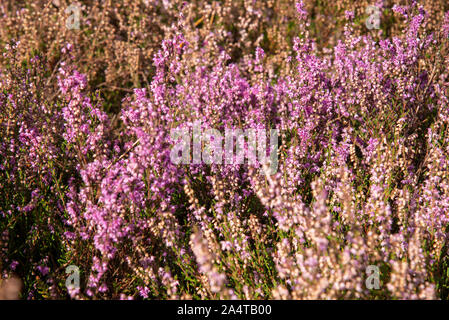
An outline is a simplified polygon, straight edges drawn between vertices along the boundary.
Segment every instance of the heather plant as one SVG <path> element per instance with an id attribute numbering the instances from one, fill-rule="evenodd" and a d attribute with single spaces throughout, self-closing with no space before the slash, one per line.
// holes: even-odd
<path id="1" fill-rule="evenodd" d="M 64 58 L 59 54 L 67 43 L 73 44 L 74 63 L 78 65 L 79 71 L 87 76 L 89 88 L 100 89 L 107 102 L 105 108 L 117 114 L 120 110 L 120 100 L 135 87 L 148 85 L 155 71 L 151 58 L 159 49 L 163 39 L 171 37 L 181 25 L 188 42 L 200 52 L 189 61 L 193 65 L 200 57 L 205 65 L 212 66 L 221 47 L 227 47 L 234 61 L 238 61 L 246 55 L 250 54 L 262 43 L 279 52 L 283 51 L 282 45 L 274 45 L 283 38 L 276 34 L 277 22 L 284 15 L 284 11 L 274 10 L 277 5 L 275 1 L 177 1 L 91 1 L 42 0 L 38 1 L 4 1 L 0 8 L 2 15 L 0 19 L 0 43 L 5 44 L 12 40 L 16 42 L 18 47 L 16 53 L 20 59 L 29 59 L 37 49 L 46 59 L 46 68 L 51 74 L 48 80 L 57 89 L 56 72 Z M 67 27 L 74 17 L 75 8 L 79 14 L 79 28 Z"/>
<path id="2" fill-rule="evenodd" d="M 196 53 L 189 62 L 193 66 L 201 59 L 202 64 L 212 66 L 221 49 L 225 47 L 233 62 L 238 64 L 242 71 L 251 66 L 246 62 L 258 46 L 262 47 L 266 54 L 265 66 L 271 75 L 283 72 L 287 56 L 293 45 L 293 39 L 300 30 L 295 18 L 294 0 L 270 1 L 206 1 L 202 0 L 192 1 L 94 1 L 40 0 L 36 1 L 4 1 L 1 6 L 0 29 L 0 42 L 3 46 L 13 40 L 18 46 L 16 53 L 19 60 L 32 58 L 36 49 L 45 58 L 48 81 L 57 92 L 56 72 L 64 59 L 61 55 L 61 49 L 68 43 L 73 45 L 74 62 L 78 65 L 79 71 L 87 76 L 89 88 L 99 90 L 105 99 L 104 109 L 116 113 L 120 112 L 120 100 L 134 88 L 148 85 L 154 73 L 152 57 L 160 48 L 162 40 L 173 36 L 178 28 L 182 28 L 185 37 Z M 399 34 L 404 26 L 403 20 L 390 9 L 402 1 L 306 1 L 306 9 L 311 13 L 309 21 L 311 34 L 320 48 L 331 48 L 342 35 L 347 13 L 352 13 L 355 17 L 354 33 L 359 34 L 371 34 L 381 38 Z M 423 4 L 430 17 L 427 21 L 426 30 L 436 30 L 448 9 L 446 1 L 430 0 Z M 380 15 L 380 30 L 366 28 L 369 6 L 379 8 Z M 76 15 L 79 20 L 75 28 L 69 27 Z"/>
<path id="3" fill-rule="evenodd" d="M 0 194 L 0 206 L 2 241 L 2 250 L 1 269 L 27 276 L 23 279 L 27 290 L 31 295 L 33 290 L 40 290 L 43 286 L 46 292 L 53 291 L 57 280 L 49 270 L 55 271 L 58 267 L 63 254 L 60 246 L 62 226 L 59 222 L 64 210 L 65 177 L 70 167 L 64 158 L 64 147 L 61 143 L 61 114 L 57 112 L 58 106 L 48 101 L 46 84 L 41 59 L 37 55 L 24 65 L 15 59 L 15 46 L 5 48 L 3 55 L 9 62 L 9 66 L 1 71 L 0 92 L 0 107 L 1 111 L 0 126 L 1 137 L 0 152 Z"/>
<path id="4" fill-rule="evenodd" d="M 2 40 L 12 36 L 20 41 L 7 40 L 0 68 L 0 267 L 5 285 L 23 280 L 22 298 L 131 299 L 447 299 L 447 228 L 449 223 L 448 128 L 448 58 L 449 14 L 437 10 L 446 4 L 432 0 L 422 6 L 415 1 L 403 6 L 385 2 L 281 2 L 238 1 L 177 3 L 161 1 L 85 3 L 79 31 L 70 29 L 57 36 L 53 33 L 66 22 L 59 11 L 70 3 L 55 0 L 38 13 L 38 4 L 9 3 L 3 6 L 5 13 L 25 5 L 22 14 L 31 26 L 39 21 L 34 15 L 57 17 L 54 29 L 41 33 L 54 48 L 39 47 L 26 29 L 12 24 L 20 15 L 4 15 Z M 254 150 L 249 138 L 239 132 L 279 130 L 276 173 L 269 169 L 274 164 L 251 160 Z M 218 140 L 210 132 L 235 132 L 235 142 L 239 141 L 247 161 L 208 161 L 206 149 Z M 383 8 L 380 30 L 366 28 L 364 12 L 368 4 Z M 173 149 L 179 140 L 188 141 L 191 161 L 173 162 Z M 76 266 L 81 272 L 80 286 L 66 288 L 67 266 Z M 332 35 L 323 29 L 333 15 L 339 20 Z M 106 96 L 99 83 L 101 77 L 112 92 Z M 369 269 L 380 277 L 372 286 Z M 170 134 L 176 127 L 188 137 Z M 148 30 L 156 30 L 151 38 L 145 37 Z"/>

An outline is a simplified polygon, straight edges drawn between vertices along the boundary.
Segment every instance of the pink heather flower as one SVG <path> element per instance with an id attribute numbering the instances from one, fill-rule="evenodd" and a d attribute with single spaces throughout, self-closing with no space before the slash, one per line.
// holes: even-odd
<path id="1" fill-rule="evenodd" d="M 395 4 L 392 9 L 394 12 L 399 13 L 406 17 L 408 16 L 407 13 L 407 8 L 402 6 L 399 6 Z"/>
<path id="2" fill-rule="evenodd" d="M 259 62 L 261 62 L 265 55 L 265 53 L 263 49 L 259 47 L 257 47 L 256 50 L 256 60 Z"/>
<path id="3" fill-rule="evenodd" d="M 346 19 L 351 20 L 355 19 L 354 18 L 354 12 L 352 11 L 345 11 L 345 15 Z"/>
<path id="4" fill-rule="evenodd" d="M 106 284 L 104 283 L 99 287 L 98 291 L 104 293 L 108 291 L 108 288 Z"/>
<path id="5" fill-rule="evenodd" d="M 302 20 L 306 20 L 307 16 L 307 12 L 304 7 L 305 7 L 303 0 L 299 0 L 301 1 L 297 1 L 295 5 L 296 5 L 297 12 L 298 12 L 300 17 Z"/>
<path id="6" fill-rule="evenodd" d="M 18 262 L 18 261 L 12 261 L 12 263 L 10 264 L 10 268 L 13 272 L 17 267 L 19 263 Z"/>
<path id="7" fill-rule="evenodd" d="M 38 266 L 37 268 L 40 273 L 44 276 L 48 274 L 49 272 L 49 268 L 46 266 Z"/>
<path id="8" fill-rule="evenodd" d="M 144 298 L 148 298 L 149 296 L 150 291 L 148 287 L 144 286 L 145 287 L 137 286 L 137 290 L 138 290 L 140 295 Z"/>

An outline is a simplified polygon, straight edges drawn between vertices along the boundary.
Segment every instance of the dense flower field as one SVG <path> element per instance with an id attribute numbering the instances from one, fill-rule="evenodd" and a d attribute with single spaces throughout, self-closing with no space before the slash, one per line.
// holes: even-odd
<path id="1" fill-rule="evenodd" d="M 90 1 L 5 1 L 0 6 L 0 298 L 34 299 L 447 299 L 449 295 L 449 4 L 446 0 L 412 1 L 284 0 L 164 1 L 152 0 Z M 277 131 L 279 135 L 274 148 L 268 135 L 258 140 L 258 147 L 270 141 L 268 152 L 276 156 L 265 163 L 251 158 L 251 143 L 242 136 L 242 150 L 249 159 L 237 163 L 214 150 L 205 158 L 205 148 L 223 142 L 203 133 L 232 130 Z M 173 161 L 174 149 L 180 138 L 188 143 L 182 146 L 183 161 Z M 190 146 L 199 130 L 203 135 L 198 147 Z"/>

